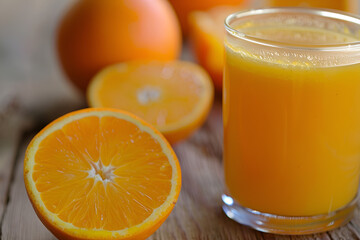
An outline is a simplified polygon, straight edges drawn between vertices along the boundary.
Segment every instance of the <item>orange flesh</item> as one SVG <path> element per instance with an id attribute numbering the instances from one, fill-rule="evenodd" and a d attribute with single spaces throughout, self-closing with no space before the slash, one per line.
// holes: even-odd
<path id="1" fill-rule="evenodd" d="M 122 67 L 114 68 L 104 74 L 97 90 L 96 95 L 98 106 L 112 107 L 129 111 L 145 120 L 161 130 L 163 126 L 168 126 L 176 123 L 185 116 L 189 116 L 194 110 L 194 108 L 201 98 L 205 90 L 201 83 L 197 78 L 203 76 L 197 76 L 191 67 L 187 65 L 183 67 L 177 67 L 173 64 L 163 65 L 165 64 L 142 64 L 129 64 L 123 69 Z"/>
<path id="2" fill-rule="evenodd" d="M 32 177 L 43 202 L 48 210 L 58 215 L 61 220 L 71 223 L 76 227 L 91 229 L 99 229 L 112 231 L 124 229 L 141 223 L 152 214 L 153 210 L 165 202 L 171 190 L 172 167 L 160 144 L 149 133 L 142 131 L 134 124 L 125 120 L 109 116 L 100 117 L 91 116 L 70 122 L 60 129 L 45 137 L 36 153 L 34 171 Z M 141 151 L 138 146 L 142 146 Z"/>
<path id="3" fill-rule="evenodd" d="M 337 66 L 329 61 L 329 67 L 317 66 L 316 62 L 310 66 L 305 66 L 301 61 L 292 63 L 279 63 L 263 56 L 256 58 L 249 54 L 243 49 L 236 49 L 226 42 L 226 61 L 224 83 L 224 164 L 226 185 L 231 195 L 243 206 L 263 212 L 288 216 L 306 216 L 329 213 L 346 205 L 355 197 L 359 184 L 360 162 L 360 79 L 360 64 Z M 258 37 L 307 45 L 329 43 L 358 41 L 350 36 L 318 30 L 301 28 L 279 28 L 273 30 L 256 28 L 247 33 Z"/>

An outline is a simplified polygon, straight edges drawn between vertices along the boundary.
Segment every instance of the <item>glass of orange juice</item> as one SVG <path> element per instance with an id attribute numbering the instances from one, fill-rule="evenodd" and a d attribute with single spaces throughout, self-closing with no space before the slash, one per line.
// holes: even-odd
<path id="1" fill-rule="evenodd" d="M 305 234 L 325 231 L 339 226 L 349 221 L 355 208 L 357 192 L 359 184 L 360 160 L 360 18 L 339 12 L 316 9 L 294 8 L 271 8 L 253 10 L 232 14 L 226 19 L 225 58 L 223 104 L 224 138 L 224 167 L 226 190 L 222 197 L 224 212 L 232 219 L 261 231 L 284 234 Z"/>

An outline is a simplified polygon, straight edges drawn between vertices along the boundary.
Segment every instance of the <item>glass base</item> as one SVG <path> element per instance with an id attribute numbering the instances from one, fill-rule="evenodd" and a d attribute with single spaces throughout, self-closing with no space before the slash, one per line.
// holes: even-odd
<path id="1" fill-rule="evenodd" d="M 259 231 L 278 234 L 291 235 L 309 234 L 322 232 L 330 230 L 345 224 L 351 220 L 354 211 L 356 207 L 356 198 L 344 207 L 328 214 L 313 216 L 296 217 L 286 216 L 281 216 L 272 214 L 264 213 L 243 207 L 236 203 L 231 196 L 224 194 L 222 195 L 223 205 L 223 210 L 227 216 L 237 222 L 251 227 Z"/>

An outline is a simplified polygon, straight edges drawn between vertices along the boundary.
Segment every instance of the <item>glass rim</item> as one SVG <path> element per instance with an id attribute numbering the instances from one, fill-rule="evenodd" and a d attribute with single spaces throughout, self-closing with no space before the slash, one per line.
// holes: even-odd
<path id="1" fill-rule="evenodd" d="M 278 7 L 274 8 L 270 8 L 254 9 L 236 12 L 231 14 L 226 17 L 224 25 L 225 25 L 226 32 L 230 34 L 236 38 L 249 42 L 264 46 L 276 48 L 285 48 L 297 50 L 303 50 L 330 51 L 335 51 L 360 49 L 360 40 L 358 41 L 345 43 L 333 44 L 322 44 L 309 46 L 303 45 L 298 46 L 281 42 L 268 40 L 256 37 L 249 36 L 242 32 L 231 27 L 231 20 L 237 19 L 248 16 L 254 16 L 262 14 L 277 13 L 305 13 L 322 17 L 354 23 L 360 27 L 360 16 L 359 16 L 341 11 L 331 9 L 317 8 L 289 7 Z"/>

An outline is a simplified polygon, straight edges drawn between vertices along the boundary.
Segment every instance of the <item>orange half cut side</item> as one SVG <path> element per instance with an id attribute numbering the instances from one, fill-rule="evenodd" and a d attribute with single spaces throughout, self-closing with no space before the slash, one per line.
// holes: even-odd
<path id="1" fill-rule="evenodd" d="M 147 123 L 135 116 L 120 110 L 102 109 L 86 109 L 67 114 L 51 123 L 35 136 L 29 145 L 26 153 L 24 165 L 24 173 L 25 185 L 31 202 L 37 214 L 46 227 L 56 236 L 60 239 L 144 239 L 149 236 L 164 222 L 176 203 L 181 187 L 181 172 L 177 158 L 171 147 L 161 133 Z"/>
<path id="2" fill-rule="evenodd" d="M 120 109 L 128 111 L 140 117 L 148 122 L 158 129 L 168 139 L 170 143 L 174 143 L 187 137 L 203 124 L 211 108 L 213 99 L 213 86 L 210 78 L 206 72 L 199 66 L 193 63 L 181 61 L 173 61 L 171 62 L 126 62 L 107 67 L 98 73 L 90 83 L 87 93 L 88 102 L 90 107 L 108 107 Z"/>

